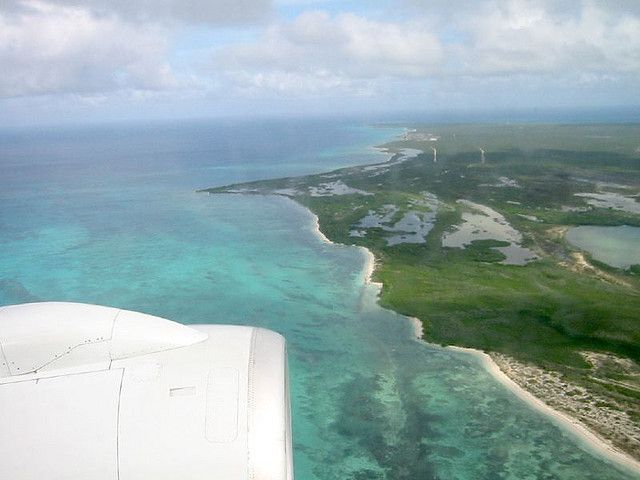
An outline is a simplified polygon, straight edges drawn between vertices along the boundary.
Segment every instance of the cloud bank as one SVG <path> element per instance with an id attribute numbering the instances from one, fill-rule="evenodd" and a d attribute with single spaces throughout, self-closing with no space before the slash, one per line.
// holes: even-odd
<path id="1" fill-rule="evenodd" d="M 232 73 L 239 84 L 272 89 L 278 87 L 296 92 L 308 85 L 317 86 L 325 78 L 327 89 L 356 86 L 367 80 L 397 78 L 445 81 L 449 78 L 464 76 L 481 78 L 526 75 L 576 76 L 582 78 L 613 77 L 640 74 L 640 16 L 634 15 L 635 10 L 615 9 L 610 11 L 592 3 L 586 3 L 575 10 L 577 3 L 547 2 L 553 7 L 522 0 L 477 2 L 474 9 L 461 10 L 442 27 L 442 17 L 453 8 L 451 4 L 433 13 L 431 9 L 439 3 L 413 0 L 414 8 L 424 4 L 424 9 L 413 21 L 401 22 L 372 21 L 352 14 L 341 14 L 333 17 L 323 12 L 304 13 L 294 20 L 270 27 L 264 35 L 253 43 L 227 47 L 218 53 L 219 69 Z M 468 3 L 453 0 L 453 5 L 461 6 Z"/>
<path id="2" fill-rule="evenodd" d="M 89 98 L 116 96 L 122 100 L 127 92 L 139 99 L 162 95 L 164 100 L 185 98 L 185 91 L 191 92 L 192 98 L 263 99 L 346 97 L 361 98 L 373 97 L 389 103 L 412 92 L 421 99 L 463 98 L 476 88 L 488 97 L 508 99 L 509 88 L 542 97 L 544 89 L 556 89 L 560 99 L 573 89 L 586 92 L 575 101 L 585 103 L 595 94 L 604 102 L 609 91 L 612 101 L 640 102 L 640 3 L 636 0 L 536 0 L 397 0 L 375 8 L 368 2 L 265 0 L 3 0 L 0 7 L 0 98 L 71 95 Z M 340 11 L 340 5 L 349 5 L 348 11 Z"/>
<path id="3" fill-rule="evenodd" d="M 99 17 L 108 16 L 116 16 L 125 21 L 141 23 L 156 22 L 171 24 L 200 24 L 214 26 L 220 26 L 250 23 L 265 19 L 271 11 L 271 0 L 266 0 L 47 0 L 46 4 L 53 9 L 57 7 L 68 7 L 84 10 Z M 3 0 L 1 10 L 8 12 L 28 11 L 33 2 L 22 0 Z"/>
<path id="4" fill-rule="evenodd" d="M 332 17 L 323 11 L 303 13 L 295 20 L 270 27 L 258 41 L 240 45 L 234 45 L 221 49 L 216 56 L 217 66 L 241 87 L 248 90 L 255 88 L 285 91 L 300 94 L 339 89 L 361 94 L 366 92 L 372 81 L 383 77 L 396 76 L 412 78 L 423 78 L 436 71 L 443 58 L 443 49 L 436 35 L 408 23 L 392 23 L 369 20 L 352 14 L 342 14 Z"/>
<path id="5" fill-rule="evenodd" d="M 555 3 L 555 10 L 523 0 L 513 0 L 501 3 L 500 8 L 489 9 L 487 5 L 473 17 L 463 19 L 459 28 L 468 35 L 468 40 L 452 48 L 451 54 L 457 56 L 463 63 L 463 71 L 480 74 L 485 73 L 497 75 L 515 73 L 548 73 L 563 74 L 576 72 L 622 74 L 640 72 L 640 18 L 626 11 L 605 9 L 588 2 L 574 15 L 568 15 L 565 10 L 559 9 L 563 2 Z"/>
<path id="6" fill-rule="evenodd" d="M 18 96 L 63 93 L 92 94 L 127 88 L 154 90 L 172 88 L 177 84 L 167 61 L 168 44 L 163 31 L 155 26 L 140 28 L 119 21 L 111 16 L 97 16 L 83 8 L 68 6 L 59 6 L 41 2 L 24 2 L 21 8 L 6 14 L 0 14 L 0 72 L 0 96 Z"/>

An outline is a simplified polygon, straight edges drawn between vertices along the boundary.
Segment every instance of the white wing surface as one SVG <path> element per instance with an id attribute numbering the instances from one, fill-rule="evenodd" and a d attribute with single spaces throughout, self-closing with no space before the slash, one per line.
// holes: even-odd
<path id="1" fill-rule="evenodd" d="M 40 303 L 0 307 L 0 478 L 16 480 L 126 480 L 153 479 L 288 480 L 293 478 L 288 379 L 284 338 L 271 331 L 249 327 L 213 325 L 186 326 L 149 315 L 100 306 L 69 303 Z"/>

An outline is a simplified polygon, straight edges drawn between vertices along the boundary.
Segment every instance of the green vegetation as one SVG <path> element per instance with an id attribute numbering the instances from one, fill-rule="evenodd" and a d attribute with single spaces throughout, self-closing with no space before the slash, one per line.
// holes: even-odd
<path id="1" fill-rule="evenodd" d="M 640 381 L 633 375 L 611 369 L 594 371 L 581 352 L 606 353 L 640 364 L 640 271 L 637 264 L 625 272 L 587 259 L 564 241 L 564 231 L 575 225 L 640 225 L 640 214 L 612 208 L 596 208 L 575 193 L 613 192 L 629 197 L 640 194 L 640 125 L 553 126 L 448 126 L 419 127 L 383 147 L 396 154 L 386 165 L 347 168 L 326 174 L 251 183 L 208 190 L 216 194 L 235 189 L 262 194 L 288 188 L 284 194 L 309 207 L 318 217 L 322 232 L 334 242 L 361 245 L 373 251 L 377 260 L 375 279 L 383 283 L 380 304 L 423 321 L 425 340 L 503 353 L 516 359 L 560 372 L 569 380 L 618 403 L 634 418 L 640 418 Z M 510 244 L 501 238 L 472 240 L 463 248 L 443 247 L 443 237 L 457 229 L 470 209 L 457 200 L 465 199 L 491 208 L 522 234 L 520 245 L 534 251 L 539 258 L 522 266 L 504 264 L 506 255 L 497 249 Z M 438 212 L 425 242 L 388 245 L 393 226 L 408 212 L 429 213 Z M 317 188 L 339 181 L 363 192 L 317 195 Z M 425 152 L 413 158 L 402 159 L 401 148 L 416 148 Z M 370 213 L 381 219 L 378 225 L 363 227 L 359 222 Z M 437 164 L 433 160 L 432 146 L 438 149 Z M 438 202 L 430 201 L 426 191 L 437 196 Z M 485 163 L 481 161 L 480 147 L 485 151 Z"/>
<path id="2" fill-rule="evenodd" d="M 488 152 L 502 152 L 515 149 L 530 153 L 542 150 L 564 152 L 575 157 L 580 153 L 595 154 L 595 162 L 602 166 L 598 159 L 598 154 L 611 153 L 623 155 L 633 155 L 637 153 L 640 126 L 636 124 L 614 124 L 568 125 L 545 124 L 533 125 L 511 124 L 503 125 L 477 124 L 451 125 L 409 125 L 407 138 L 390 142 L 385 146 L 392 148 L 414 148 L 424 150 L 428 153 L 434 143 L 429 141 L 430 136 L 438 136 L 436 144 L 438 151 L 444 154 L 454 154 L 468 152 L 478 152 L 478 148 L 482 148 Z"/>

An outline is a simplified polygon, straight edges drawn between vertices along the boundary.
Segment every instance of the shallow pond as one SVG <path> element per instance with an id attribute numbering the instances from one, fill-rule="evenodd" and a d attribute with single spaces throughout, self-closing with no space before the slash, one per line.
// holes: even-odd
<path id="1" fill-rule="evenodd" d="M 582 226 L 571 228 L 566 235 L 566 239 L 572 244 L 588 252 L 597 260 L 612 266 L 625 269 L 635 264 L 640 264 L 640 227 L 626 226 Z"/>
<path id="2" fill-rule="evenodd" d="M 629 195 L 627 196 L 612 192 L 604 192 L 602 193 L 576 193 L 575 196 L 583 197 L 588 204 L 598 208 L 608 208 L 635 214 L 640 214 L 640 202 L 637 201 L 635 196 Z"/>
<path id="3" fill-rule="evenodd" d="M 521 233 L 510 225 L 504 216 L 489 207 L 462 199 L 456 202 L 470 210 L 462 212 L 462 223 L 456 226 L 452 232 L 445 233 L 442 238 L 443 247 L 464 248 L 479 240 L 494 240 L 508 242 L 509 246 L 495 248 L 507 257 L 500 263 L 510 265 L 525 265 L 529 262 L 534 260 L 538 257 L 530 250 L 520 245 L 523 239 Z"/>

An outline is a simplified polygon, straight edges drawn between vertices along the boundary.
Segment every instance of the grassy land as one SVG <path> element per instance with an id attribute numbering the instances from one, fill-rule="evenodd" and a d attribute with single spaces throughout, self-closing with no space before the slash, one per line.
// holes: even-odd
<path id="1" fill-rule="evenodd" d="M 569 380 L 611 400 L 611 404 L 626 410 L 636 422 L 640 417 L 640 378 L 611 368 L 595 371 L 582 352 L 600 352 L 640 363 L 640 266 L 624 271 L 593 262 L 586 268 L 576 263 L 576 250 L 565 242 L 562 232 L 575 225 L 640 225 L 640 215 L 611 209 L 589 207 L 584 198 L 573 195 L 579 192 L 613 191 L 640 198 L 640 127 L 636 125 L 618 126 L 540 126 L 526 127 L 466 126 L 420 127 L 403 139 L 385 145 L 391 153 L 403 148 L 418 148 L 426 153 L 398 163 L 399 155 L 380 168 L 354 167 L 325 174 L 258 182 L 208 190 L 216 194 L 242 188 L 249 193 L 269 193 L 286 187 L 286 194 L 318 214 L 322 233 L 335 242 L 365 246 L 374 252 L 378 263 L 374 278 L 383 283 L 380 304 L 404 314 L 422 319 L 426 340 L 497 352 L 559 372 Z M 464 209 L 456 200 L 466 199 L 492 208 L 523 234 L 522 244 L 532 249 L 541 258 L 524 266 L 499 264 L 506 257 L 493 247 L 505 244 L 491 240 L 476 241 L 465 248 L 442 247 L 442 236 L 460 224 Z M 434 209 L 423 202 L 426 191 L 436 195 L 440 201 L 435 222 L 424 243 L 386 244 L 390 232 L 383 227 L 368 228 L 363 238 L 349 234 L 367 213 L 384 211 L 385 205 L 393 205 L 398 209 L 387 224 L 391 225 L 409 211 Z M 310 189 L 338 181 L 367 193 L 313 196 Z M 438 162 L 434 164 L 431 146 L 438 148 Z M 485 149 L 485 163 L 481 163 L 479 148 Z M 505 186 L 503 178 L 516 182 L 516 186 Z M 434 133 L 440 137 L 436 143 L 427 139 Z"/>

